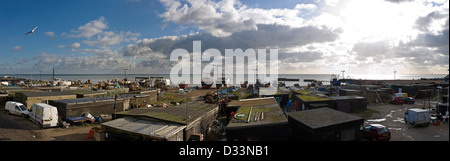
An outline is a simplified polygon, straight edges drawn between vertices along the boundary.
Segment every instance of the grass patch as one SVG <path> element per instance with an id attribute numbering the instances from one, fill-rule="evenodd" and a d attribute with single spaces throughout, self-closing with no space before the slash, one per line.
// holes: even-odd
<path id="1" fill-rule="evenodd" d="M 367 109 L 361 112 L 357 113 L 356 114 L 366 119 L 372 117 L 373 114 L 375 113 L 379 114 L 379 112 L 375 110 L 369 109 Z"/>

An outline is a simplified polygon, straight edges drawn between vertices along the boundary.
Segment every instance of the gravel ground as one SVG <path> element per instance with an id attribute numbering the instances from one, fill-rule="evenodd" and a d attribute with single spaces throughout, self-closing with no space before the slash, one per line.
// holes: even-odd
<path id="1" fill-rule="evenodd" d="M 420 127 L 414 128 L 414 126 L 410 124 L 406 124 L 404 121 L 404 114 L 408 109 L 415 108 L 420 108 L 424 107 L 423 100 L 417 100 L 415 105 L 389 105 L 391 104 L 378 106 L 374 105 L 370 105 L 367 107 L 368 109 L 378 111 L 373 113 L 373 115 L 365 119 L 365 125 L 375 123 L 385 125 L 391 132 L 391 141 L 449 141 L 449 122 L 441 122 L 440 126 L 435 126 L 432 124 L 426 127 Z M 425 105 L 428 106 L 428 101 Z"/>

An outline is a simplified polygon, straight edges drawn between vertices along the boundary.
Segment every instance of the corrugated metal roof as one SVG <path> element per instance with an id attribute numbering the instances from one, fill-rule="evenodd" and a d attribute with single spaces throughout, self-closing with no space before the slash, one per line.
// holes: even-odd
<path id="1" fill-rule="evenodd" d="M 128 131 L 134 133 L 165 139 L 167 139 L 185 128 L 185 126 L 173 124 L 169 124 L 149 121 L 145 120 L 140 120 L 132 118 L 127 117 L 125 118 L 121 118 L 114 120 L 108 122 L 102 123 L 102 125 L 121 130 Z"/>

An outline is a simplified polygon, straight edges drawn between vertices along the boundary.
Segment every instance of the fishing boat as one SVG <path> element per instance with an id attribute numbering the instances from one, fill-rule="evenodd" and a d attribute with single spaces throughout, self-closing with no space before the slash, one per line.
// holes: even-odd
<path id="1" fill-rule="evenodd" d="M 336 86 L 340 86 L 341 85 L 341 81 L 339 80 L 338 79 L 338 75 L 332 74 L 331 76 L 330 83 L 331 85 Z"/>
<path id="2" fill-rule="evenodd" d="M 184 89 L 188 88 L 188 84 L 184 81 L 182 81 L 182 82 L 178 84 L 179 88 Z"/>
<path id="3" fill-rule="evenodd" d="M 206 78 L 202 78 L 201 84 L 203 89 L 210 89 L 214 82 L 215 81 L 211 78 L 205 77 Z"/>

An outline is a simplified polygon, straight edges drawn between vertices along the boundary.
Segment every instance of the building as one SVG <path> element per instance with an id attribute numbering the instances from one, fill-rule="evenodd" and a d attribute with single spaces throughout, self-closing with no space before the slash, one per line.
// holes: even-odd
<path id="1" fill-rule="evenodd" d="M 100 91 L 84 90 L 71 90 L 68 92 L 76 94 L 77 98 L 81 98 L 94 97 L 102 97 L 107 96 L 107 91 Z"/>
<path id="2" fill-rule="evenodd" d="M 288 89 L 284 87 L 273 88 L 269 87 L 265 88 L 261 87 L 259 90 L 259 93 L 260 97 L 274 97 L 280 105 L 281 107 L 285 107 L 288 101 L 289 101 L 289 97 L 291 93 L 292 92 Z"/>
<path id="3" fill-rule="evenodd" d="M 363 111 L 367 109 L 367 101 L 366 97 L 356 96 L 333 96 L 329 97 L 334 101 L 333 107 L 332 108 L 339 111 L 351 113 L 355 113 Z"/>
<path id="4" fill-rule="evenodd" d="M 245 99 L 237 101 L 234 101 L 229 104 L 232 106 L 239 106 L 238 110 L 235 113 L 231 120 L 226 127 L 226 134 L 227 140 L 232 141 L 236 140 L 240 141 L 255 140 L 265 141 L 269 141 L 288 140 L 288 122 L 285 115 L 280 108 L 274 97 L 268 97 L 266 98 Z M 248 117 L 250 112 L 250 118 Z"/>
<path id="5" fill-rule="evenodd" d="M 16 92 L 15 95 L 15 99 L 16 101 L 21 103 L 29 109 L 30 109 L 33 104 L 38 103 L 47 103 L 47 101 L 52 100 L 71 99 L 75 99 L 77 95 L 69 92 Z"/>
<path id="6" fill-rule="evenodd" d="M 185 126 L 185 129 L 183 131 L 183 140 L 186 141 L 194 134 L 200 134 L 207 138 L 208 130 L 213 123 L 217 118 L 218 106 L 214 104 L 207 104 L 200 102 L 191 102 L 172 107 L 167 107 L 165 108 L 161 107 L 141 108 L 124 111 L 117 113 L 117 118 L 123 118 L 127 117 L 136 119 L 141 120 L 145 120 L 170 125 L 174 124 L 179 125 Z"/>
<path id="7" fill-rule="evenodd" d="M 59 115 L 65 118 L 72 117 L 81 116 L 86 113 L 90 113 L 94 116 L 97 116 L 101 114 L 113 114 L 116 112 L 127 110 L 129 107 L 130 98 L 126 97 L 119 97 L 116 102 L 116 110 L 114 107 L 115 99 L 111 97 L 105 97 L 99 98 L 89 97 L 87 98 L 70 99 L 56 100 L 48 100 L 49 104 L 58 108 Z"/>
<path id="8" fill-rule="evenodd" d="M 108 133 L 108 137 L 107 140 L 119 140 L 142 141 L 183 141 L 183 132 L 186 126 L 178 124 L 163 123 L 155 121 L 145 120 L 128 117 L 124 117 L 101 124 L 105 129 L 105 133 Z"/>
<path id="9" fill-rule="evenodd" d="M 360 126 L 362 126 L 364 122 L 364 118 L 328 108 L 321 108 L 315 109 L 293 112 L 288 113 L 289 126 L 291 130 L 290 140 L 313 141 L 345 141 L 360 140 L 361 138 L 359 131 Z"/>
<path id="10" fill-rule="evenodd" d="M 357 95 L 361 95 L 361 91 L 360 90 L 350 89 L 340 89 L 339 92 L 339 96 L 346 96 Z"/>
<path id="11" fill-rule="evenodd" d="M 325 107 L 332 107 L 334 102 L 333 101 L 332 99 L 327 96 L 323 95 L 316 95 L 308 92 L 304 94 L 299 94 L 293 95 L 294 101 L 294 107 L 297 111 L 301 111 L 311 109 L 313 109 Z"/>

